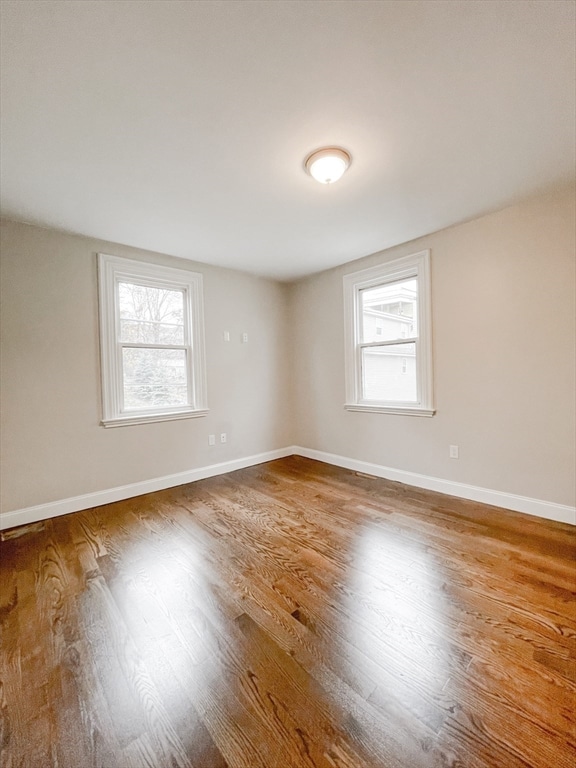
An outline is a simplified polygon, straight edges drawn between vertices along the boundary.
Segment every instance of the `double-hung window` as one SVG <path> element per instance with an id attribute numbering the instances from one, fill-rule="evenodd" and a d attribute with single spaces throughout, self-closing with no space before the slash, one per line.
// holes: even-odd
<path id="1" fill-rule="evenodd" d="M 344 277 L 344 291 L 346 331 L 346 409 L 429 416 L 433 416 L 430 263 L 429 250 L 382 264 Z"/>
<path id="2" fill-rule="evenodd" d="M 190 271 L 100 254 L 98 258 L 99 276 L 100 326 L 103 414 L 101 423 L 105 426 L 117 426 L 206 415 L 207 411 L 206 398 L 202 284 L 202 275 Z"/>

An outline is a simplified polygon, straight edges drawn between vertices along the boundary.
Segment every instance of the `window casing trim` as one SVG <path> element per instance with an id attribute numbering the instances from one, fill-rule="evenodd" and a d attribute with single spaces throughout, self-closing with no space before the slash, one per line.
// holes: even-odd
<path id="1" fill-rule="evenodd" d="M 100 329 L 100 353 L 102 389 L 102 426 L 112 427 L 203 416 L 208 413 L 206 391 L 206 369 L 204 341 L 203 283 L 201 274 L 185 270 L 99 253 L 98 258 L 99 311 Z M 173 349 L 179 347 L 186 350 L 187 365 L 188 405 L 184 406 L 149 408 L 131 411 L 123 408 L 122 351 L 123 347 L 164 348 Z M 120 342 L 119 334 L 120 322 L 117 296 L 118 284 L 125 281 L 144 286 L 161 287 L 184 292 L 184 345 L 145 344 Z"/>
<path id="2" fill-rule="evenodd" d="M 389 261 L 367 269 L 344 276 L 345 356 L 346 409 L 352 411 L 378 412 L 403 415 L 434 416 L 433 394 L 431 302 L 430 251 L 426 250 L 415 254 Z M 362 343 L 361 336 L 362 320 L 361 291 L 380 285 L 395 282 L 414 277 L 418 278 L 418 336 L 414 339 L 407 337 L 391 343 L 415 343 L 417 368 L 417 402 L 382 401 L 364 400 L 362 396 L 362 349 L 373 345 Z M 379 342 L 372 346 L 385 346 Z"/>

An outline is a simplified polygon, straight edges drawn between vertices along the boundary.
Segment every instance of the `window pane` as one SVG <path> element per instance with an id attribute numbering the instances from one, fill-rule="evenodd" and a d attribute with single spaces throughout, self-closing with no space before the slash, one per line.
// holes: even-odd
<path id="1" fill-rule="evenodd" d="M 123 370 L 124 408 L 128 410 L 147 408 L 184 406 L 188 404 L 186 350 L 149 349 L 141 348 L 123 348 Z"/>
<path id="2" fill-rule="evenodd" d="M 417 337 L 417 278 L 409 279 L 361 290 L 362 330 L 362 341 L 366 343 Z"/>
<path id="3" fill-rule="evenodd" d="M 150 344 L 184 344 L 184 327 L 183 318 L 184 296 L 182 291 L 146 286 L 124 282 L 120 282 L 119 286 L 120 340 L 124 342 L 134 342 Z"/>
<path id="4" fill-rule="evenodd" d="M 415 343 L 408 343 L 388 346 L 367 348 L 362 350 L 362 379 L 363 401 L 410 402 L 417 402 Z"/>

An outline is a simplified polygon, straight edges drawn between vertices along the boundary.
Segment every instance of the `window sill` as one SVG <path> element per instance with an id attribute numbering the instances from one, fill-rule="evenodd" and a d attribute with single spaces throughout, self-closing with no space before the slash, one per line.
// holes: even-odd
<path id="1" fill-rule="evenodd" d="M 141 414 L 101 420 L 101 425 L 107 428 L 151 423 L 156 422 L 178 420 L 205 416 L 209 413 L 208 409 L 200 409 L 195 410 L 165 413 L 158 413 L 145 415 Z"/>
<path id="2" fill-rule="evenodd" d="M 344 408 L 349 411 L 354 411 L 374 413 L 383 413 L 395 415 L 404 415 L 426 417 L 431 417 L 435 415 L 436 410 L 417 406 L 413 407 L 382 406 L 363 404 L 345 404 Z"/>

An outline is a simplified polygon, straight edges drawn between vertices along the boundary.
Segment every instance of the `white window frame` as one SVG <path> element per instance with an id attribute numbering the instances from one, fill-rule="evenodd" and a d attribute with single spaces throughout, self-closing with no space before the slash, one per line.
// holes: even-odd
<path id="1" fill-rule="evenodd" d="M 346 410 L 432 417 L 435 412 L 433 404 L 432 337 L 430 262 L 430 251 L 426 250 L 415 254 L 386 262 L 377 266 L 344 276 L 346 399 Z M 415 343 L 416 361 L 417 401 L 408 403 L 393 401 L 367 401 L 362 398 L 362 350 L 365 345 L 362 341 L 362 311 L 361 292 L 365 289 L 416 277 L 418 284 L 418 336 L 415 340 L 408 338 L 399 340 L 398 343 Z M 381 342 L 375 342 L 371 346 L 377 346 Z"/>
<path id="2" fill-rule="evenodd" d="M 204 340 L 203 283 L 201 274 L 185 270 L 99 253 L 98 258 L 100 338 L 102 389 L 102 416 L 101 423 L 105 428 L 203 416 L 208 413 L 206 391 L 206 372 Z M 125 410 L 123 403 L 123 389 L 122 353 L 123 347 L 172 348 L 177 347 L 186 351 L 188 391 L 188 402 L 186 406 L 167 407 Z M 125 281 L 160 288 L 182 291 L 184 295 L 184 344 L 178 345 L 144 344 L 124 343 L 120 341 L 119 283 Z"/>

